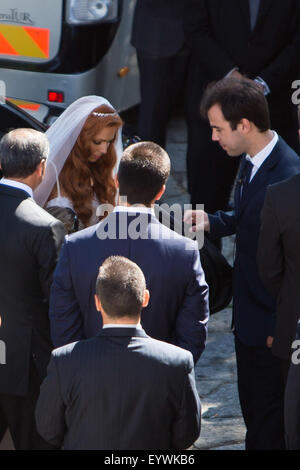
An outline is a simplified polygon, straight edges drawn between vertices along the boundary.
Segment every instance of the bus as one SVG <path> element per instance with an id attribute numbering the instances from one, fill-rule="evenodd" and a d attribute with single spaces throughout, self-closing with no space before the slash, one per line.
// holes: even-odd
<path id="1" fill-rule="evenodd" d="M 139 103 L 139 79 L 135 50 L 130 43 L 132 21 L 136 0 L 1 0 L 0 9 L 0 79 L 2 87 L 5 91 L 6 97 L 15 104 L 23 108 L 48 126 L 70 103 L 83 96 L 94 94 L 103 96 L 109 100 L 118 111 L 125 110 Z"/>

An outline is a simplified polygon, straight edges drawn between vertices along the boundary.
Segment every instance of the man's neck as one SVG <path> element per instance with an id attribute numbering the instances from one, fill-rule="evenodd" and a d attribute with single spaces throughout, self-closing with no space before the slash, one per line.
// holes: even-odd
<path id="1" fill-rule="evenodd" d="M 252 158 L 260 152 L 271 142 L 274 137 L 273 131 L 269 130 L 268 131 L 261 133 L 259 132 L 255 133 L 255 135 L 249 144 L 248 148 L 246 152 Z"/>
<path id="2" fill-rule="evenodd" d="M 104 319 L 103 317 L 103 326 L 108 325 L 131 325 L 134 327 L 141 322 L 139 318 L 134 319 L 131 317 L 123 317 L 120 319 L 121 318 L 116 319 L 108 318 Z"/>

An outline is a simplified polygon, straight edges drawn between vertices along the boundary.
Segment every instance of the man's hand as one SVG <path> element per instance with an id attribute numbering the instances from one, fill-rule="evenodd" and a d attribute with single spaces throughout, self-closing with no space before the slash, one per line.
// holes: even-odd
<path id="1" fill-rule="evenodd" d="M 268 336 L 266 341 L 266 345 L 268 348 L 272 348 L 274 337 Z"/>
<path id="2" fill-rule="evenodd" d="M 210 230 L 210 225 L 208 215 L 205 211 L 201 210 L 187 210 L 184 215 L 184 222 L 188 224 L 188 225 L 192 225 L 190 229 L 189 230 L 190 232 L 194 232 L 202 230 L 209 232 Z"/>

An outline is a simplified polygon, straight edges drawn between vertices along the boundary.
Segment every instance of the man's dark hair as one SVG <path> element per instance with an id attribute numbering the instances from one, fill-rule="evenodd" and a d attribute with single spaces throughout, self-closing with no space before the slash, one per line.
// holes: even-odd
<path id="1" fill-rule="evenodd" d="M 138 204 L 149 205 L 154 198 L 166 182 L 170 172 L 170 160 L 167 152 L 158 145 L 152 142 L 139 142 L 126 148 L 121 159 L 118 173 L 119 189 L 120 196 L 127 196 L 127 202 L 130 204 Z"/>
<path id="2" fill-rule="evenodd" d="M 33 174 L 41 160 L 46 159 L 49 152 L 49 146 L 47 138 L 44 134 L 33 129 L 27 129 L 16 129 L 9 132 L 2 137 L 0 144 L 0 160 L 3 176 L 13 178 L 25 178 Z"/>
<path id="3" fill-rule="evenodd" d="M 146 287 L 145 277 L 138 265 L 126 258 L 121 256 L 111 256 L 104 261 L 100 268 L 96 283 L 96 294 L 100 300 L 103 308 L 107 315 L 113 318 L 131 317 L 135 318 L 140 315 Z"/>
<path id="4" fill-rule="evenodd" d="M 247 119 L 255 125 L 261 133 L 270 129 L 270 117 L 268 104 L 263 92 L 261 86 L 252 80 L 245 78 L 228 77 L 216 82 L 209 84 L 203 95 L 200 108 L 201 115 L 204 119 L 208 119 L 208 111 L 215 105 L 219 105 L 226 120 L 229 121 L 232 131 L 236 129 L 238 124 L 243 118 Z"/>

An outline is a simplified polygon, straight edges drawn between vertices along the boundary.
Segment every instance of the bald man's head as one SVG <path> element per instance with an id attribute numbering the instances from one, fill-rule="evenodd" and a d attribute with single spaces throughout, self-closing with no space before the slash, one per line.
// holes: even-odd
<path id="1" fill-rule="evenodd" d="M 33 174 L 41 161 L 47 159 L 49 151 L 49 146 L 47 137 L 42 133 L 33 129 L 20 128 L 11 131 L 4 135 L 0 143 L 0 162 L 3 176 L 7 178 L 14 178 L 23 179 Z"/>

